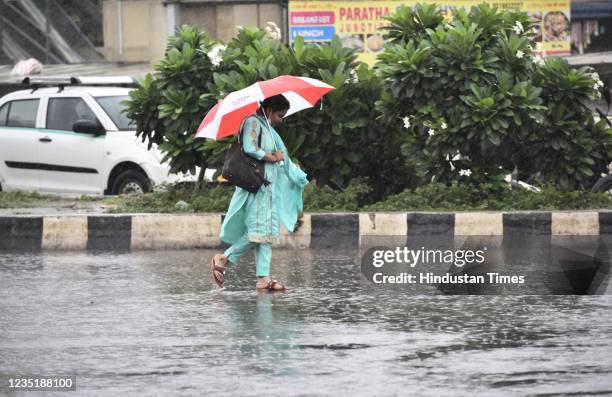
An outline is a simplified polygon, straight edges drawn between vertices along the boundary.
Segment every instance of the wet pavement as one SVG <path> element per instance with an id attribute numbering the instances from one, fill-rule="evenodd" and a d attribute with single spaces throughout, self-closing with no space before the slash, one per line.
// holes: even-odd
<path id="1" fill-rule="evenodd" d="M 182 395 L 298 396 L 347 394 L 356 396 L 387 395 L 612 395 L 612 296 L 470 296 L 414 295 L 362 284 L 358 258 L 353 251 L 273 251 L 273 276 L 287 282 L 292 291 L 272 294 L 256 292 L 253 257 L 248 253 L 238 265 L 228 270 L 225 290 L 217 290 L 210 279 L 209 259 L 213 251 L 187 250 L 183 251 L 147 251 L 119 254 L 70 253 L 0 254 L 0 374 L 77 375 L 77 391 L 68 395 Z"/>

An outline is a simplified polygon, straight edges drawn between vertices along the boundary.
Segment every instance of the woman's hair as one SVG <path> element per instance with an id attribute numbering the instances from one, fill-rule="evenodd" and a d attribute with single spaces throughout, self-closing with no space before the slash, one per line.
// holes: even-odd
<path id="1" fill-rule="evenodd" d="M 269 109 L 273 111 L 284 111 L 290 109 L 290 103 L 283 95 L 279 94 L 268 98 L 261 102 L 261 109 Z"/>

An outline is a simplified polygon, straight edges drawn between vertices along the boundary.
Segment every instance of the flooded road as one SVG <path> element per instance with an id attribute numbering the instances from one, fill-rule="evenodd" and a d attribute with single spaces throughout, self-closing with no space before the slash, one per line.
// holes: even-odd
<path id="1" fill-rule="evenodd" d="M 118 254 L 68 253 L 0 254 L 0 374 L 77 375 L 77 391 L 69 395 L 236 395 L 247 396 L 276 395 L 303 396 L 347 394 L 356 396 L 389 395 L 612 395 L 612 296 L 471 296 L 415 295 L 382 288 L 371 288 L 361 282 L 359 259 L 353 251 L 273 251 L 272 276 L 288 283 L 289 293 L 256 293 L 254 258 L 248 253 L 238 265 L 227 270 L 226 290 L 216 290 L 210 278 L 209 259 L 214 251 L 187 250 L 183 251 L 148 251 Z"/>

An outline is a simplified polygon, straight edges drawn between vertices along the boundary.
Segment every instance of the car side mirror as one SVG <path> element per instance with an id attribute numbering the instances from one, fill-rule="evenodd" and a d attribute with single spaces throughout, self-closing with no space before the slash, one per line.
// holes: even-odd
<path id="1" fill-rule="evenodd" d="M 80 133 L 91 134 L 97 136 L 104 135 L 106 131 L 104 129 L 100 123 L 90 120 L 78 120 L 74 123 L 72 128 L 74 132 Z"/>

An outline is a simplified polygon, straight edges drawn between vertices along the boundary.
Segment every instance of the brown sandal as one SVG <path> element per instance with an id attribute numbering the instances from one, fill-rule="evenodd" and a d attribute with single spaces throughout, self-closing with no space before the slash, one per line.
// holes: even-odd
<path id="1" fill-rule="evenodd" d="M 220 254 L 216 254 L 213 258 L 211 262 L 212 278 L 215 283 L 219 288 L 223 288 L 224 286 L 224 279 L 225 267 L 221 267 L 217 265 L 217 258 L 220 257 Z"/>
<path id="2" fill-rule="evenodd" d="M 265 288 L 266 289 L 270 292 L 281 291 L 287 291 L 287 288 L 282 284 L 276 280 L 270 280 Z M 278 288 L 275 288 L 276 285 L 279 285 L 283 288 L 276 289 Z"/>

